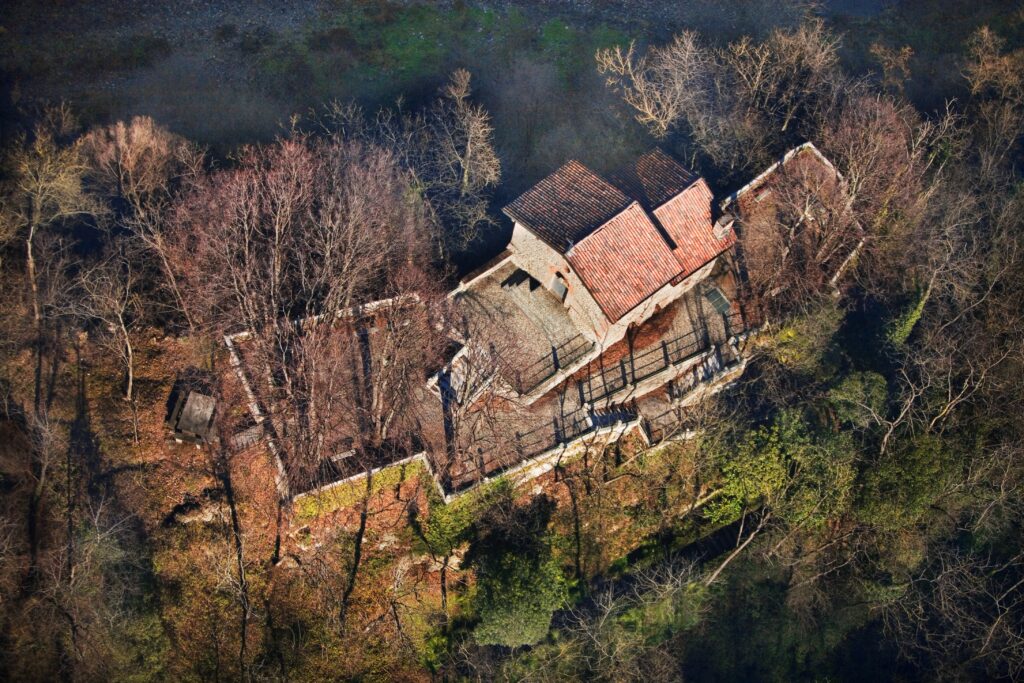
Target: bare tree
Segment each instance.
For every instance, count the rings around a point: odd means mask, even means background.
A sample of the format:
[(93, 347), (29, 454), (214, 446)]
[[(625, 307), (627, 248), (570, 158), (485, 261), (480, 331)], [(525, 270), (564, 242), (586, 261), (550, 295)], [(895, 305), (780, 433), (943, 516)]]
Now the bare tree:
[(968, 41), (968, 57), (964, 66), (964, 75), (968, 82), (972, 96), (972, 113), (976, 121), (975, 129), (976, 149), (983, 177), (990, 177), (1005, 168), (1019, 140), (1024, 121), (1024, 50), (1005, 51), (1005, 41), (986, 26), (977, 30)]
[(870, 49), (870, 53), (879, 63), (882, 68), (882, 86), (890, 93), (896, 95), (902, 95), (904, 91), (904, 84), (910, 77), (910, 61), (913, 56), (913, 50), (908, 44), (897, 49), (880, 43), (873, 43)]
[(780, 167), (765, 183), (753, 190), (755, 197), (743, 196), (739, 201), (742, 247), (751, 292), (757, 301), (776, 314), (797, 308), (812, 309), (815, 301), (831, 292), (845, 263), (862, 238), (862, 228), (849, 206), (846, 187), (834, 169), (809, 152), (803, 152)]
[(674, 128), (690, 135), (700, 150), (719, 167), (733, 172), (763, 164), (786, 143), (793, 144), (795, 132), (815, 130), (835, 105), (843, 82), (838, 66), (837, 40), (820, 20), (812, 20), (790, 31), (775, 29), (763, 43), (744, 38), (719, 49), (701, 45), (694, 32), (682, 32), (669, 44), (651, 47), (640, 57), (632, 43), (625, 52), (621, 47), (599, 50), (596, 56), (599, 71), (608, 77), (608, 84), (620, 92), (627, 103), (637, 111), (636, 118), (657, 137), (666, 137)]
[(974, 95), (990, 94), (1019, 106), (1024, 104), (1024, 52), (1019, 50), (1011, 53), (1005, 53), (1005, 41), (987, 26), (983, 26), (972, 35), (968, 43), (969, 59), (965, 66), (964, 73)]
[[(445, 343), (433, 307), (441, 294), (430, 264), (429, 212), (411, 189), (411, 180), (391, 153), (355, 142), (319, 141), (298, 135), (271, 145), (244, 149), (235, 168), (216, 172), (201, 182), (173, 209), (171, 261), (193, 308), (212, 332), (246, 331), (237, 343), (260, 404), (269, 415), (268, 428), (282, 460), (291, 492), (309, 491), (315, 502), (318, 487), (342, 477), (364, 473), (366, 486), (359, 504), (359, 523), (350, 543), (334, 544), (323, 562), (338, 569), (345, 581), (330, 580), (330, 609), (345, 626), (363, 563), (363, 541), (374, 511), (374, 467), (412, 452), (417, 444), (424, 378)], [(245, 596), (244, 574), (239, 563), (237, 596)]]
[(709, 105), (706, 100), (713, 75), (713, 55), (698, 42), (697, 33), (685, 30), (674, 38), (667, 46), (650, 48), (646, 54), (638, 55), (634, 41), (625, 51), (619, 46), (599, 50), (596, 54), (598, 71), (607, 77), (608, 84), (620, 91), (625, 101), (637, 111), (636, 118), (658, 138), (664, 138), (684, 116), (696, 130), (700, 130), (707, 124), (701, 119)]
[(493, 147), (493, 128), (487, 111), (471, 101), (470, 73), (462, 68), (452, 73), (449, 83), (442, 90), (442, 97), (428, 110), (426, 124), (431, 140), (420, 162), (412, 164), (420, 181), (424, 184), (428, 197), (438, 204), (443, 218), (458, 226), (457, 245), (463, 246), (475, 238), (480, 226), (490, 222), (487, 210), (488, 190), (496, 186), (500, 178), (500, 162)]
[(885, 613), (886, 625), (907, 657), (914, 659), (925, 654), (929, 662), (955, 673), (951, 677), (973, 672), (1011, 679), (1018, 678), (1024, 671), (1024, 623), (1020, 620), (1024, 610), (1024, 559), (1021, 554), (1001, 559), (952, 550), (938, 552), (924, 570), (913, 579), (905, 594), (888, 607)]
[(56, 424), (45, 415), (39, 417), (32, 411), (24, 410), (7, 391), (0, 398), (0, 413), (11, 428), (10, 447), (4, 449), (0, 464), (13, 481), (20, 483), (25, 495), (23, 501), (27, 503), (27, 510), (24, 519), (25, 537), (27, 541), (27, 578), (31, 583), (39, 579), (40, 563), (47, 531), (47, 501), (53, 485), (53, 479), (58, 476), (62, 453), (65, 447), (64, 437)]
[(784, 134), (797, 121), (804, 127), (814, 128), (832, 102), (831, 92), (838, 84), (838, 39), (827, 30), (824, 21), (816, 19), (805, 22), (792, 31), (775, 29), (761, 45), (745, 38), (729, 45), (722, 57), (731, 75), (729, 84), (735, 91), (744, 110)]
[(155, 256), (177, 309), (182, 313), (190, 327), (194, 324), (174, 270), (171, 266), (166, 234), (166, 215), (172, 196), (185, 190), (199, 178), (203, 169), (204, 153), (197, 146), (159, 126), (150, 117), (135, 117), (128, 123), (120, 122), (90, 131), (82, 140), (83, 153), (89, 165), (89, 176), (115, 205), (119, 205), (118, 220), (131, 231), (141, 248)]
[(96, 324), (95, 340), (120, 361), (125, 373), (123, 397), (131, 409), (134, 441), (139, 442), (138, 412), (135, 391), (135, 377), (136, 351), (133, 337), (138, 326), (144, 319), (143, 302), (138, 293), (139, 277), (132, 258), (124, 252), (122, 247), (95, 265), (83, 271), (79, 277), (79, 285), (83, 295), (77, 302), (77, 315), (89, 324)]
[(435, 100), (420, 111), (403, 112), (400, 101), (397, 109), (380, 109), (370, 122), (359, 107), (352, 104), (334, 103), (316, 118), (321, 128), (343, 139), (357, 140), (389, 150), (411, 175), (413, 188), (424, 196), (438, 219), (432, 223), (434, 244), (441, 261), (447, 260), (453, 251), (466, 248), (491, 221), (489, 211), (490, 191), (499, 183), (501, 172), (500, 162), (493, 145), (493, 126), (487, 111), (471, 99), (471, 74), (463, 68), (454, 72)]
[[(87, 170), (81, 152), (81, 141), (72, 138), (76, 123), (68, 107), (63, 106), (46, 111), (42, 120), (36, 125), (30, 138), (20, 137), (9, 154), (9, 163), (13, 174), (0, 195), (0, 224), (7, 226), (1, 232), (21, 240), (24, 246), (25, 265), (37, 355), (41, 359), (45, 333), (45, 315), (39, 257), (40, 241), (47, 237), (46, 233), (66, 220), (97, 212), (100, 208), (83, 189), (83, 179)], [(42, 384), (37, 381), (34, 404), (37, 413), (42, 410)]]
[[(858, 95), (849, 99), (835, 118), (821, 132), (821, 143), (826, 153), (842, 174), (849, 208), (864, 230), (857, 254), (865, 248), (875, 251), (876, 275), (883, 278), (894, 266), (882, 253), (888, 246), (896, 247), (926, 227), (932, 200), (940, 190), (943, 170), (947, 161), (963, 150), (965, 141), (956, 116), (950, 111), (933, 121), (925, 121), (907, 105), (902, 105), (885, 96)], [(901, 257), (899, 250), (891, 256)]]

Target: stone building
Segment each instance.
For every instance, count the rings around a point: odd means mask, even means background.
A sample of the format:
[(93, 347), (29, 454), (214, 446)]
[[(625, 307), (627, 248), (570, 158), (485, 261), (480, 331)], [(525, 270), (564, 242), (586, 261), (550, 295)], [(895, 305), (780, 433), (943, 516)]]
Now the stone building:
[(503, 211), (514, 223), (509, 246), (493, 260), (465, 278), (451, 295), (462, 322), (451, 332), (460, 349), (433, 382), (448, 421), (462, 428), (449, 440), (447, 458), (435, 459), (435, 468), (453, 491), (501, 472), (528, 469), (533, 476), (544, 469), (532, 465), (594, 434), (615, 432), (615, 439), (646, 422), (642, 404), (649, 404), (651, 417), (662, 419), (699, 386), (733, 374), (743, 363), (736, 341), (748, 326), (736, 301), (738, 278), (731, 255), (736, 242), (732, 217), (717, 210), (709, 184), (657, 148), (605, 178), (571, 160), (509, 204)]
[[(793, 150), (739, 191), (717, 202), (707, 183), (658, 148), (604, 178), (576, 161), (569, 161), (503, 209), (514, 224), (509, 244), (499, 255), (462, 279), (448, 295), (453, 314), (444, 330), (452, 345), (444, 366), (419, 389), (416, 419), (423, 427), (422, 451), (395, 453), (393, 461), (375, 461), (362, 467), (374, 471), (418, 461), (428, 469), (446, 500), (502, 474), (528, 481), (586, 449), (600, 449), (630, 433), (649, 443), (689, 432), (688, 409), (733, 381), (745, 370), (745, 340), (760, 321), (741, 305), (743, 282), (736, 260), (737, 228), (764, 211), (774, 182), (796, 169), (839, 175), (810, 143)], [(296, 498), (319, 495), (367, 474), (349, 469), (303, 490)], [(264, 421), (235, 342), (241, 342), (245, 333), (226, 340), (249, 396), (256, 423)], [(282, 497), (291, 497), (287, 473), (277, 456)], [(267, 444), (277, 454), (272, 437)]]

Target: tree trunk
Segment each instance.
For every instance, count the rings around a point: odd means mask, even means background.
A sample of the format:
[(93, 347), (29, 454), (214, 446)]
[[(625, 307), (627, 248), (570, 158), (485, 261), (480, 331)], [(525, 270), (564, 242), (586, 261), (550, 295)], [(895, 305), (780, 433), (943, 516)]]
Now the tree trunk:
[(37, 330), (41, 325), (42, 318), (36, 270), (36, 265), (34, 257), (33, 242), (35, 227), (30, 229), (29, 234), (26, 240), (26, 260), (31, 292), (31, 299), (33, 314), (33, 320)]
[(40, 511), (42, 500), (43, 480), (40, 478), (30, 495), (27, 516), (27, 529), (29, 545), (29, 556), (28, 579), (30, 585), (34, 582), (38, 574), (38, 564), (40, 540), (39, 525)]
[(166, 249), (161, 236), (154, 234), (150, 239), (151, 247), (158, 255), (172, 292), (179, 309), (183, 315), (189, 328), (190, 333), (194, 331), (194, 322), (190, 314), (176, 277), (166, 254)]
[(133, 401), (134, 373), (134, 351), (128, 331), (122, 320), (121, 325), (121, 330), (125, 345), (126, 375), (125, 401)]
[(34, 217), (36, 215), (35, 202), (33, 202), (32, 218), (25, 244), (26, 250), (26, 264), (30, 288), (35, 338), (33, 344), (36, 355), (36, 371), (34, 393), (34, 411), (37, 418), (41, 416), (42, 390), (42, 350), (43, 343), (42, 316), (33, 245), (35, 235), (37, 228)]
[(450, 555), (445, 555), (443, 559), (440, 571), (440, 586), (441, 608), (444, 615), (446, 623), (448, 618), (447, 589), (447, 571), (450, 560)]
[(240, 642), (238, 655), (240, 676), (243, 681), (249, 680), (249, 675), (247, 659), (247, 643), (249, 620), (251, 609), (249, 591), (244, 559), (244, 550), (240, 520), (235, 499), (228, 460), (223, 451), (217, 454), (217, 467), (229, 507), (231, 522), (231, 529), (235, 552), (236, 569), (239, 583), (239, 599), (241, 610), (240, 625)]
[(741, 553), (760, 532), (764, 527), (771, 516), (771, 513), (765, 513), (761, 518), (757, 526), (743, 542), (732, 551), (729, 555), (715, 570), (705, 581), (705, 586), (709, 586), (716, 580), (724, 569)]

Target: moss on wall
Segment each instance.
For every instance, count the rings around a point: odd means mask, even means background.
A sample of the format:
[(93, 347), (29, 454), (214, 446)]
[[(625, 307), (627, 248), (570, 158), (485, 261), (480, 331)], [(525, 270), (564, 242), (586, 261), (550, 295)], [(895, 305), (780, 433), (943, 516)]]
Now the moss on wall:
[[(358, 479), (344, 482), (326, 490), (312, 492), (299, 498), (294, 501), (294, 510), (300, 521), (307, 521), (323, 514), (328, 514), (358, 504), (366, 493), (367, 482), (364, 476)], [(388, 488), (394, 488), (407, 481), (419, 477), (421, 472), (429, 476), (423, 463), (419, 459), (409, 462), (389, 466), (373, 473), (370, 484), (370, 496), (375, 495)]]

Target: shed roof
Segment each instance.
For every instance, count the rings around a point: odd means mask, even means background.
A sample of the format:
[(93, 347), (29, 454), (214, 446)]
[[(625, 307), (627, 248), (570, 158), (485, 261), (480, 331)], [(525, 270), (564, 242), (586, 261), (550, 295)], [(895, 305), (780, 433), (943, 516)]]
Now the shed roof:
[(205, 438), (209, 430), (215, 408), (216, 400), (212, 397), (192, 390), (188, 396), (177, 422), (177, 431), (187, 434)]

